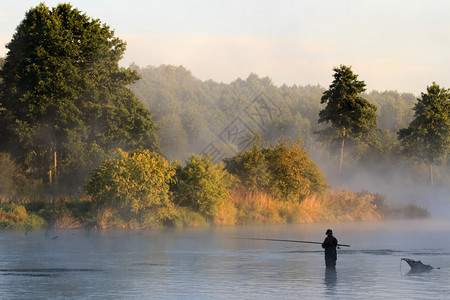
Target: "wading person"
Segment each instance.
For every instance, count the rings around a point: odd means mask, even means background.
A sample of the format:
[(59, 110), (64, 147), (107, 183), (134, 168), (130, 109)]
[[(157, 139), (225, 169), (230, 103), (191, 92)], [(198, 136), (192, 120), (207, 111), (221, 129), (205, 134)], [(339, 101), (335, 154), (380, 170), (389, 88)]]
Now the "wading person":
[(337, 253), (336, 249), (338, 245), (338, 241), (337, 240), (333, 235), (333, 233), (331, 229), (327, 229), (326, 234), (327, 236), (322, 244), (322, 248), (326, 249), (325, 250), (325, 260), (326, 268), (335, 268), (337, 259)]

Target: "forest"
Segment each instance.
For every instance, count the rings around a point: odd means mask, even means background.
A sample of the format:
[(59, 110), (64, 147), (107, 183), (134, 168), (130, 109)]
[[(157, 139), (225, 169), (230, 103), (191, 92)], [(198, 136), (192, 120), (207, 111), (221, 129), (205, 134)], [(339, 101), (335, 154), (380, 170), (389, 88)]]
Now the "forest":
[[(424, 184), (429, 184), (429, 170), (426, 164), (426, 160), (415, 157), (413, 151), (401, 145), (398, 133), (402, 129), (407, 128), (414, 118), (414, 107), (418, 101), (418, 97), (410, 93), (400, 93), (396, 91), (363, 91), (360, 96), (376, 107), (376, 121), (378, 129), (371, 143), (354, 141), (344, 153), (343, 176), (338, 176), (338, 165), (336, 152), (336, 144), (320, 140), (319, 132), (324, 129), (324, 124), (318, 122), (320, 112), (326, 106), (320, 101), (326, 88), (319, 86), (275, 86), (269, 77), (261, 78), (251, 73), (246, 80), (238, 79), (228, 84), (199, 80), (182, 66), (162, 65), (158, 67), (149, 66), (144, 68), (133, 65), (129, 67), (141, 74), (141, 79), (129, 87), (133, 92), (152, 113), (152, 118), (159, 129), (160, 147), (168, 158), (184, 161), (191, 153), (203, 153), (210, 143), (216, 143), (225, 156), (234, 155), (240, 149), (236, 144), (232, 150), (219, 144), (227, 142), (219, 136), (238, 117), (244, 125), (243, 130), (257, 136), (266, 145), (276, 144), (281, 136), (295, 140), (300, 137), (306, 149), (312, 153), (312, 158), (320, 165), (322, 170), (337, 183), (346, 185), (351, 180), (347, 179), (361, 169), (374, 172), (374, 177), (382, 177), (381, 172), (399, 174), (399, 170), (403, 171), (404, 180)], [(273, 106), (271, 119), (264, 123), (264, 127), (259, 126), (246, 110), (257, 102), (262, 92), (264, 100)], [(443, 154), (441, 162), (436, 165), (434, 184), (444, 186), (449, 182), (447, 159)], [(443, 152), (448, 152), (448, 143), (443, 146)], [(445, 123), (443, 127), (448, 128), (448, 116)], [(448, 97), (446, 109), (448, 115)], [(448, 137), (448, 129), (444, 135)]]
[(410, 197), (417, 189), (429, 194), (445, 192), (450, 182), (448, 160), (450, 144), (449, 90), (433, 82), (426, 86), (420, 96), (396, 91), (366, 91), (365, 84), (350, 66), (342, 65), (329, 70), (333, 80), (329, 87), (274, 85), (270, 78), (251, 74), (245, 79), (239, 78), (230, 83), (199, 80), (184, 67), (168, 65), (142, 67), (133, 64), (126, 69), (118, 65), (126, 49), (126, 43), (115, 36), (113, 31), (98, 19), (92, 19), (69, 4), (61, 4), (53, 9), (41, 4), (27, 12), (7, 48), (6, 58), (0, 58), (0, 228), (36, 228), (47, 226), (70, 228), (153, 228), (161, 226), (189, 226), (276, 223), (299, 223), (325, 221), (380, 220), (387, 218), (424, 217), (429, 213)]

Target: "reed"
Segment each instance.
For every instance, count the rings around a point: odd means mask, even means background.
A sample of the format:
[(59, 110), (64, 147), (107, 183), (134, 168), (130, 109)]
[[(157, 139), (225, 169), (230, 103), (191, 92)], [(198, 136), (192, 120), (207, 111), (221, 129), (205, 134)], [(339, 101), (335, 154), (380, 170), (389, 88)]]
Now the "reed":
[(289, 223), (307, 223), (321, 220), (323, 216), (322, 209), (322, 202), (315, 196), (309, 196), (300, 203), (296, 202), (286, 201), (275, 198), (269, 194), (263, 192), (253, 191), (242, 188), (234, 192), (221, 207), (219, 211), (219, 217), (216, 223), (221, 224), (236, 224), (261, 224), (266, 223), (270, 224)]
[(238, 224), (264, 224), (297, 223), (310, 223), (324, 221), (373, 221), (382, 219), (382, 214), (380, 210), (374, 202), (375, 196), (365, 193), (357, 193), (346, 190), (332, 190), (325, 196), (313, 194), (307, 197), (300, 202), (287, 201), (275, 198), (269, 194), (242, 188), (235, 191), (221, 206), (217, 217), (215, 223), (223, 225)]
[(375, 203), (375, 196), (365, 192), (359, 193), (354, 192), (344, 189), (335, 189), (327, 193), (327, 214), (330, 219), (341, 221), (374, 221), (382, 219), (381, 211)]

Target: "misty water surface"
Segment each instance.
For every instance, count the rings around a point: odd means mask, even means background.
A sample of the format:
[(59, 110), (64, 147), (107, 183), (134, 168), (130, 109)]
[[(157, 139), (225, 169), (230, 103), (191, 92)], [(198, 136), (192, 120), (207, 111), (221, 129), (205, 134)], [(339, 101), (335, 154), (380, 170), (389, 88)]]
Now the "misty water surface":
[[(325, 272), (322, 248), (318, 245), (234, 239), (238, 237), (255, 237), (323, 241), (325, 229), (331, 224), (307, 225), (234, 227), (187, 230), (131, 231), (102, 231), (98, 232), (70, 231), (34, 232), (26, 235), (22, 232), (2, 232), (0, 236), (0, 299), (94, 298), (103, 299), (125, 298), (146, 299), (365, 299), (443, 299), (449, 297), (450, 254), (449, 221), (435, 221), (426, 220), (376, 223), (351, 223), (332, 226), (340, 243), (351, 244), (350, 248), (339, 249), (336, 274)], [(442, 269), (420, 274), (412, 274), (408, 265), (400, 262), (402, 257), (412, 258)]]

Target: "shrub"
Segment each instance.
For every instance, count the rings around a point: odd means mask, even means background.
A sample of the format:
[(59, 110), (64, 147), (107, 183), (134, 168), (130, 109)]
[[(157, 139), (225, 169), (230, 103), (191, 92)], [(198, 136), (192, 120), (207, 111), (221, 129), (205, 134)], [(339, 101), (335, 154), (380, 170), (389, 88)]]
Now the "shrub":
[(45, 225), (46, 223), (44, 219), (34, 214), (28, 213), (23, 205), (18, 205), (13, 204), (9, 205), (5, 205), (0, 208), (0, 227), (7, 229), (8, 228), (20, 228), (30, 230), (39, 228)]
[(304, 148), (303, 144), (300, 139), (296, 142), (282, 140), (273, 148), (269, 148), (266, 155), (272, 175), (272, 194), (277, 197), (281, 197), (291, 201), (298, 202), (304, 199), (312, 193), (322, 194), (325, 193), (328, 187), (326, 179), (318, 168), (315, 162), (311, 161), (309, 153)]
[(206, 217), (212, 219), (215, 217), (222, 202), (228, 195), (228, 189), (231, 183), (231, 178), (229, 173), (225, 170), (223, 164), (216, 164), (212, 163), (209, 157), (191, 155), (186, 163), (185, 167), (177, 167), (176, 183), (172, 187), (175, 196), (175, 200), (179, 205), (191, 207)]
[(315, 162), (311, 161), (309, 153), (305, 149), (300, 139), (296, 142), (281, 139), (279, 143), (274, 147), (259, 149), (256, 145), (250, 150), (245, 150), (227, 161), (227, 167), (230, 173), (237, 175), (244, 187), (251, 191), (256, 191), (268, 193), (277, 198), (287, 200), (294, 202), (300, 202), (312, 193), (323, 195), (329, 189), (325, 178), (318, 168)]
[(271, 176), (269, 169), (269, 165), (266, 156), (267, 149), (259, 149), (257, 145), (255, 145), (249, 150), (245, 150), (232, 158), (226, 161), (227, 169), (230, 173), (237, 175), (243, 185), (250, 191), (268, 191), (270, 186)]
[(119, 158), (105, 161), (102, 165), (93, 171), (87, 183), (85, 188), (88, 194), (97, 205), (119, 210), (122, 215), (134, 217), (149, 209), (160, 209), (166, 213), (161, 215), (162, 221), (168, 217), (168, 213), (173, 205), (169, 200), (169, 185), (175, 173), (175, 166), (166, 161), (162, 156), (149, 150), (139, 149), (127, 153), (118, 149)]

